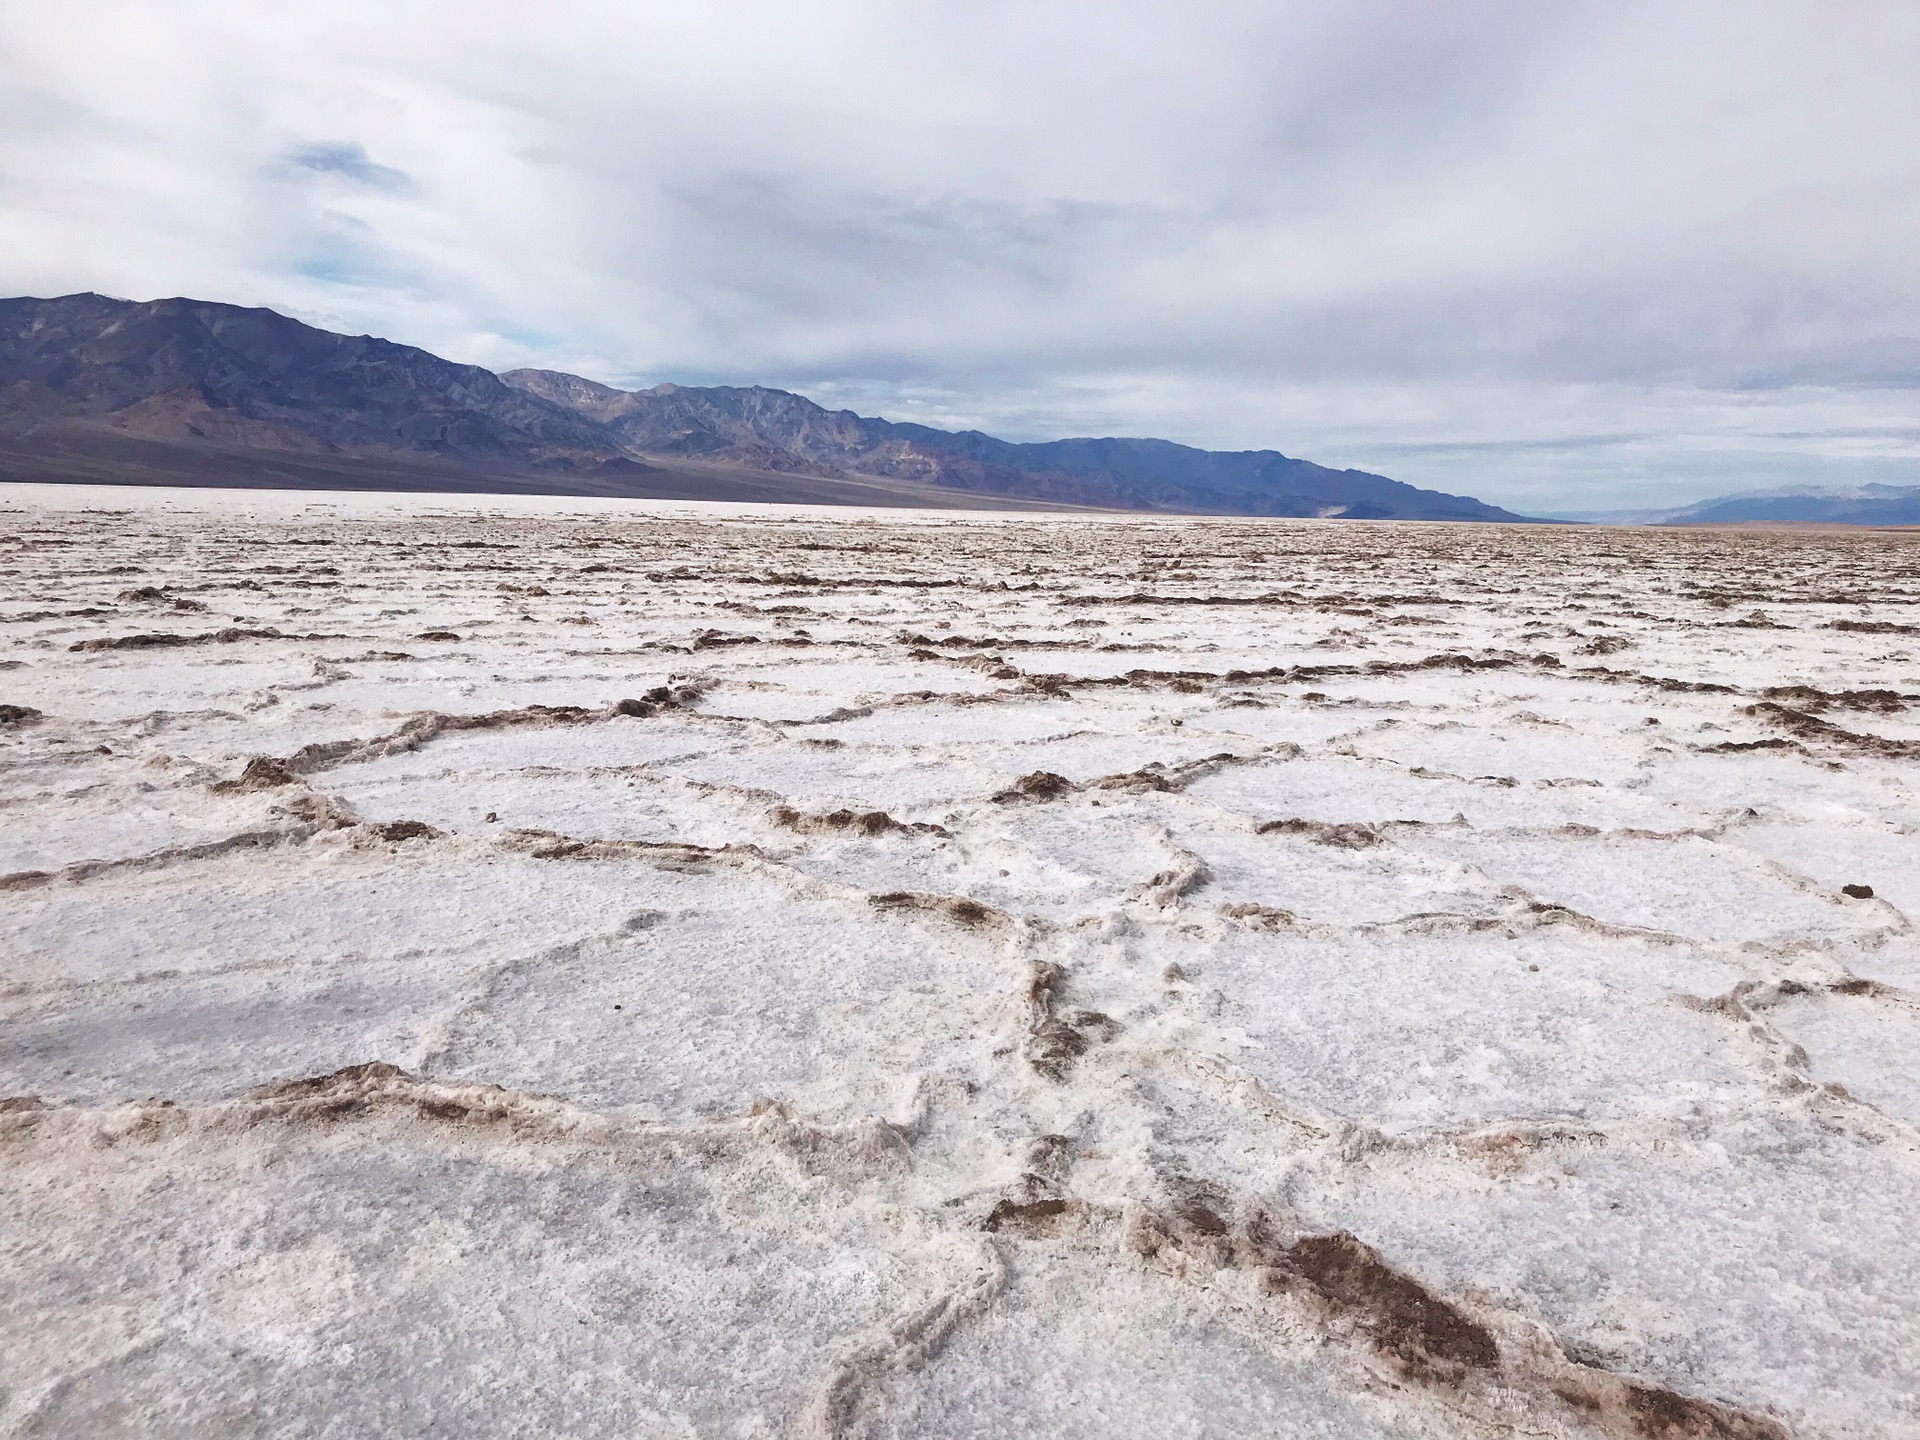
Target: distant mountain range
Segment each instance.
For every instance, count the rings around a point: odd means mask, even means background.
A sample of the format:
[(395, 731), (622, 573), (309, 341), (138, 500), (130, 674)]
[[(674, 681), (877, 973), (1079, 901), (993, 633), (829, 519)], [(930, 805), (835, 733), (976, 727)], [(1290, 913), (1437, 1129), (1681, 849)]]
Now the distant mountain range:
[(1260, 515), (1422, 519), (1513, 520), (1523, 518), (1473, 499), (1423, 490), (1367, 472), (1331, 469), (1271, 451), (1212, 452), (1154, 439), (1074, 439), (1026, 444), (1003, 441), (977, 431), (956, 432), (826, 410), (801, 396), (774, 389), (664, 385), (632, 393), (550, 371), (518, 370), (501, 375), (506, 383), (609, 426), (632, 455), (722, 457), (772, 469), (883, 476), (949, 490), (1133, 509)]
[(1471, 498), (1422, 489), (1363, 471), (1332, 469), (1270, 451), (1212, 452), (1153, 439), (1069, 439), (1029, 445), (827, 410), (794, 393), (764, 388), (662, 386), (625, 392), (580, 377), (535, 369), (498, 374), (380, 339), (333, 334), (269, 311), (187, 299), (134, 302), (87, 294), (0, 300), (0, 478), (130, 483), (451, 491), (468, 490), (936, 506), (1090, 507), (1186, 513), (1512, 522), (1526, 518)]
[(1849, 487), (1790, 487), (1729, 494), (1677, 508), (1574, 512), (1551, 517), (1586, 523), (1623, 525), (1826, 524), (1865, 526), (1920, 525), (1920, 486), (1864, 485)]

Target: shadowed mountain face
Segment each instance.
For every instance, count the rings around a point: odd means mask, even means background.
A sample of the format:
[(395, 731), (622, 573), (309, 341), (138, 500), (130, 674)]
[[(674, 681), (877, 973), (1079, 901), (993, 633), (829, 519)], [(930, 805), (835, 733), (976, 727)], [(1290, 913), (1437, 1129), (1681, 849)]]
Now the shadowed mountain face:
[(631, 393), (558, 372), (519, 369), (504, 376), (373, 337), (334, 335), (271, 312), (180, 298), (138, 303), (85, 294), (52, 299), (0, 299), (0, 474), (20, 478), (422, 489), (588, 489), (591, 493), (726, 498), (788, 499), (835, 503), (1064, 505), (1221, 514), (1506, 521), (1522, 518), (1495, 507), (1353, 470), (1337, 471), (1270, 451), (1211, 452), (1152, 439), (1073, 439), (1030, 445), (829, 411), (796, 394), (765, 388), (663, 386)]
[(459, 461), (567, 468), (627, 460), (617, 440), (592, 420), (508, 385), (485, 369), (450, 362), (413, 347), (315, 329), (272, 312), (183, 299), (135, 303), (86, 294), (51, 300), (0, 300), (0, 435), (19, 437), (74, 426), (104, 428), (147, 440), (203, 440), (249, 448), (330, 454), (415, 454)]

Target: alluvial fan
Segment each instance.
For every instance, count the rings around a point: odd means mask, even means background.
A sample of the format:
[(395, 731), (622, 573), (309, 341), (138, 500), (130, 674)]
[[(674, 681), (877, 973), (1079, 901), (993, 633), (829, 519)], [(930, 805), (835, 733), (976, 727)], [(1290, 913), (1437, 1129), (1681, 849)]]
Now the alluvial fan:
[(1920, 793), (1920, 536), (801, 512), (584, 503), (131, 495), (14, 488), (0, 502), (0, 1217), (0, 1433), (27, 1435), (1336, 1436), (1896, 1437), (1920, 1428)]

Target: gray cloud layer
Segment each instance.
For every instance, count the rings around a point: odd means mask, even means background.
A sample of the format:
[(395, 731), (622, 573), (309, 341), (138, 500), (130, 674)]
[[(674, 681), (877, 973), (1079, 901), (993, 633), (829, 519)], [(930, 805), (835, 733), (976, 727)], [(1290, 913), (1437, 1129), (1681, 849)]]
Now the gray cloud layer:
[(191, 294), (274, 306), (329, 327), (373, 331), (484, 364), (564, 367), (619, 383), (759, 380), (872, 412), (1037, 438), (1067, 433), (1155, 433), (1212, 446), (1267, 446), (1529, 507), (1661, 502), (1796, 479), (1920, 481), (1920, 105), (1920, 9), (1912, 5), (1650, 4), (976, 3), (956, 8), (856, 0), (716, 0), (705, 5), (340, 3), (302, 8), (183, 1), (10, 7), (0, 18), (0, 292)]

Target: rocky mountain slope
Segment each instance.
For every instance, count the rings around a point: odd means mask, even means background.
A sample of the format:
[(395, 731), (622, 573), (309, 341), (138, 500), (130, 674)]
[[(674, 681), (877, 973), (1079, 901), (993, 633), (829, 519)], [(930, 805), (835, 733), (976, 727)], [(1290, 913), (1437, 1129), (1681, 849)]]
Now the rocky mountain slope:
[(86, 293), (52, 300), (0, 299), (0, 436), (17, 437), (88, 424), (151, 440), (210, 440), (251, 448), (328, 454), (412, 452), (466, 461), (566, 468), (630, 460), (604, 426), (505, 382), (481, 367), (455, 364), (425, 351), (368, 336), (349, 337), (317, 329), (269, 311), (178, 298), (138, 304)]
[(767, 388), (661, 386), (633, 393), (549, 370), (497, 374), (374, 337), (335, 335), (266, 310), (178, 298), (141, 303), (86, 294), (0, 300), (0, 474), (8, 478), (402, 489), (518, 489), (871, 504), (1036, 504), (1224, 514), (1509, 521), (1523, 518), (1471, 498), (1420, 489), (1375, 474), (1327, 468), (1270, 451), (1212, 452), (1152, 439), (1071, 439), (1029, 445), (827, 410), (796, 394)]
[(1134, 509), (1287, 516), (1339, 515), (1348, 518), (1515, 520), (1523, 518), (1474, 499), (1419, 489), (1366, 471), (1332, 469), (1270, 451), (1213, 452), (1154, 439), (1110, 438), (1014, 444), (977, 431), (956, 432), (826, 410), (804, 397), (776, 389), (665, 385), (632, 393), (552, 371), (516, 370), (501, 376), (508, 384), (609, 426), (635, 454), (724, 456), (777, 469), (807, 470), (815, 467), (911, 480), (945, 488)]

